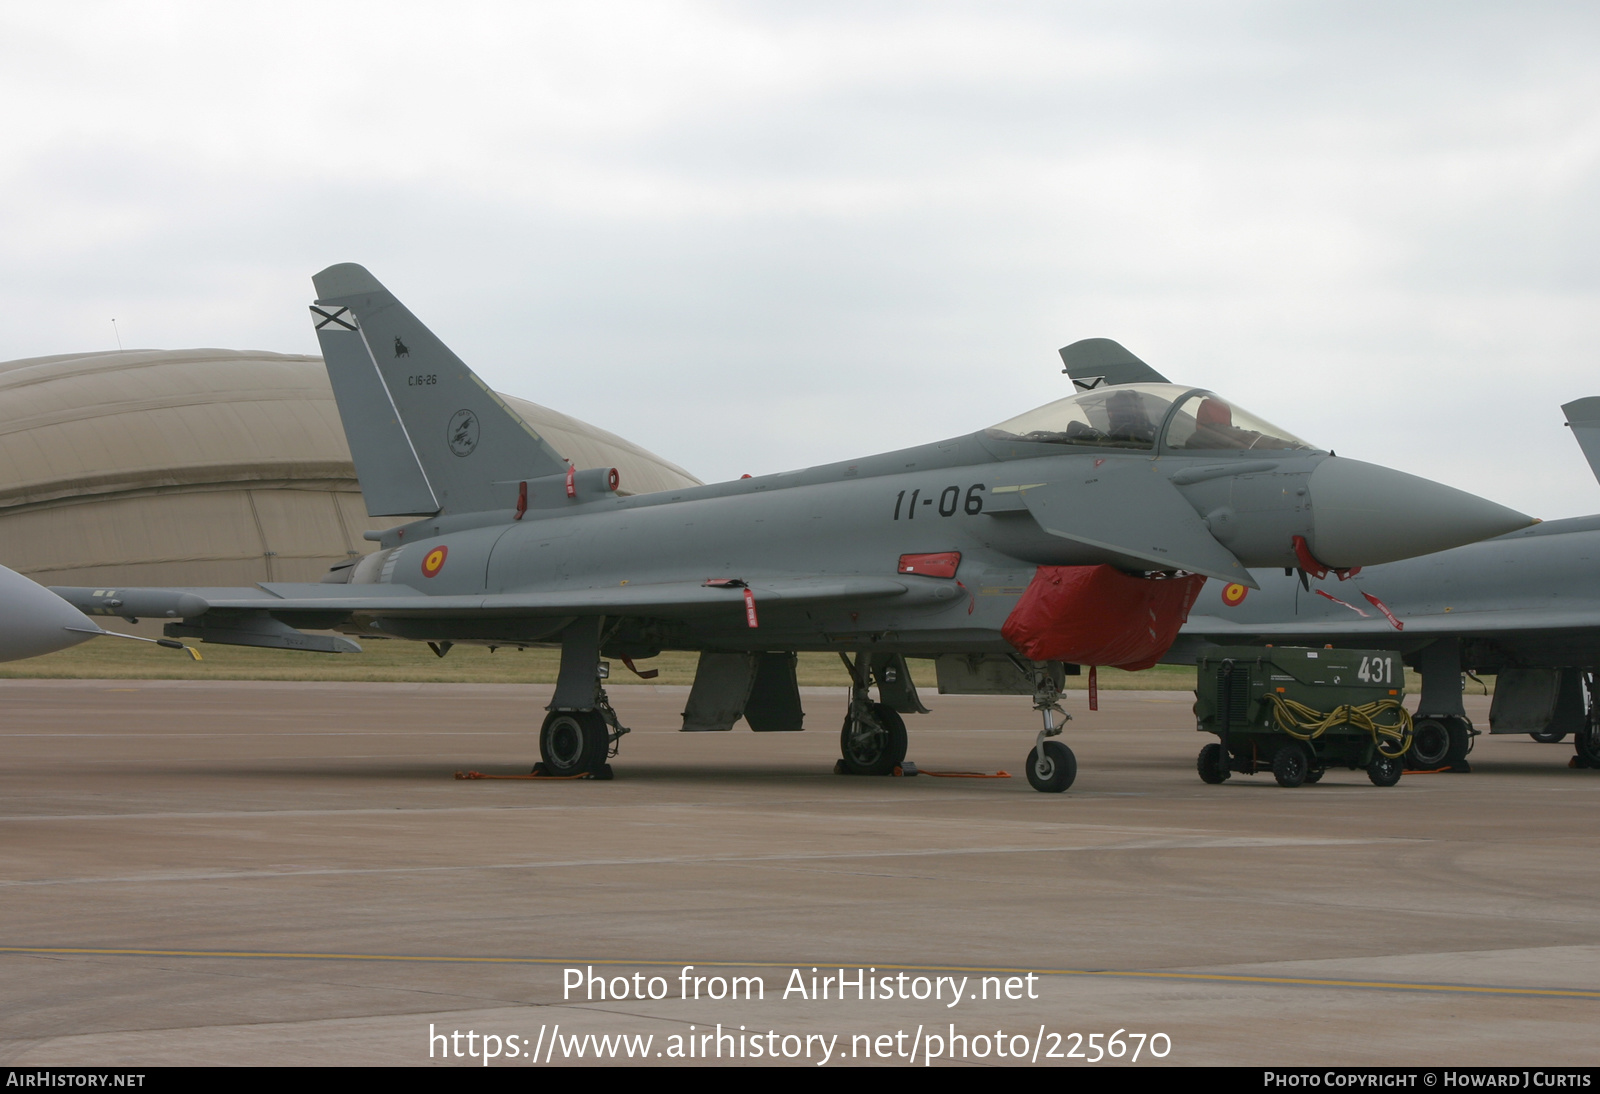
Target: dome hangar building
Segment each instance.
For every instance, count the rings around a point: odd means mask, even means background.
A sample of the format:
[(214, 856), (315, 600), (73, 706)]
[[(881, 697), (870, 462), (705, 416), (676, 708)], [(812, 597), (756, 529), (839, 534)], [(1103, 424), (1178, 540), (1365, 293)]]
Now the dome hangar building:
[[(262, 581), (310, 582), (376, 548), (362, 533), (401, 524), (405, 518), (370, 518), (367, 512), (321, 356), (209, 349), (123, 351), (50, 356), (0, 363), (0, 562), (46, 586), (248, 586)], [(616, 467), (620, 494), (638, 494), (699, 484), (687, 471), (615, 435), (524, 399), (501, 397), (576, 468)]]

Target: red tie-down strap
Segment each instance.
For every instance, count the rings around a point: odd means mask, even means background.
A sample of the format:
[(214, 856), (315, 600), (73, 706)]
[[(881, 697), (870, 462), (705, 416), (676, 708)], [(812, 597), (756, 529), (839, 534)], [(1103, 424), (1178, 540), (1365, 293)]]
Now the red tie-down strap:
[(569, 463), (566, 475), (565, 489), (567, 498), (576, 498), (575, 475), (575, 465)]
[(1365, 599), (1380, 611), (1396, 630), (1403, 630), (1404, 625), (1380, 599), (1364, 591), (1361, 593)]
[(1094, 666), (1105, 665), (1132, 670), (1152, 667), (1171, 645), (1206, 579), (1202, 575), (1156, 578), (1132, 577), (1108, 565), (1072, 567), (1041, 566), (1002, 627), (1002, 636), (1023, 655), (1034, 661), (1056, 660)]
[(755, 599), (752, 590), (747, 587), (744, 590), (744, 598), (747, 626), (752, 629), (758, 628), (758, 624)]
[(1363, 618), (1369, 618), (1368, 613), (1358, 607), (1320, 589), (1314, 590), (1317, 595), (1345, 607)]
[[(1404, 625), (1380, 599), (1361, 589), (1362, 596), (1380, 611), (1396, 630), (1404, 630)], [(1356, 606), (1330, 594), (1322, 590), (1314, 590), (1317, 595), (1347, 608), (1364, 618), (1369, 618), (1368, 613)]]

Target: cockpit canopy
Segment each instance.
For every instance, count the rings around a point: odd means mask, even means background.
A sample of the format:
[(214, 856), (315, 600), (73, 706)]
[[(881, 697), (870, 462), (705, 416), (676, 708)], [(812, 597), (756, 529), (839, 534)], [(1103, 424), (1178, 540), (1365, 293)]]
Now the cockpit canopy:
[(1001, 441), (1022, 441), (1100, 448), (1154, 451), (1159, 436), (1162, 450), (1177, 453), (1233, 451), (1316, 451), (1310, 444), (1206, 391), (1170, 384), (1127, 384), (1091, 390), (1039, 407), (986, 430), (984, 435)]

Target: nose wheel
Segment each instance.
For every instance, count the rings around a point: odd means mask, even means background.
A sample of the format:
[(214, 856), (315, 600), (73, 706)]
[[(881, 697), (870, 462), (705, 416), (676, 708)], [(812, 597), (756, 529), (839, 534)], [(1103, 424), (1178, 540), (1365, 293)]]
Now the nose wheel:
[[(1032, 671), (1034, 686), (1034, 707), (1042, 714), (1043, 726), (1026, 761), (1026, 772), (1029, 783), (1035, 790), (1046, 793), (1059, 793), (1068, 789), (1075, 780), (1077, 765), (1075, 755), (1066, 744), (1051, 739), (1061, 734), (1063, 724), (1071, 718), (1060, 706), (1061, 692), (1051, 665), (1036, 663)], [(1058, 714), (1062, 724), (1055, 722)]]
[(1077, 767), (1075, 755), (1068, 746), (1060, 742), (1049, 740), (1031, 750), (1028, 756), (1026, 771), (1029, 783), (1037, 791), (1048, 793), (1062, 793), (1071, 786), (1075, 778)]

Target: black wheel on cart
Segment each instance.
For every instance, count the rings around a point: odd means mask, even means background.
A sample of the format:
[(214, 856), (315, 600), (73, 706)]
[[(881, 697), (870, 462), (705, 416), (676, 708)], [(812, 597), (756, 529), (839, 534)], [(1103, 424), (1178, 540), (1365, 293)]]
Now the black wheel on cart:
[(1219, 743), (1211, 743), (1203, 746), (1198, 755), (1196, 765), (1199, 776), (1206, 784), (1220, 784), (1226, 781), (1231, 774)]
[(1297, 741), (1291, 741), (1278, 749), (1272, 760), (1272, 771), (1279, 785), (1286, 788), (1293, 788), (1301, 785), (1307, 780), (1311, 765), (1305, 746)]
[(1400, 780), (1403, 770), (1403, 765), (1400, 758), (1377, 755), (1367, 767), (1368, 778), (1375, 786), (1386, 787), (1393, 786)]

